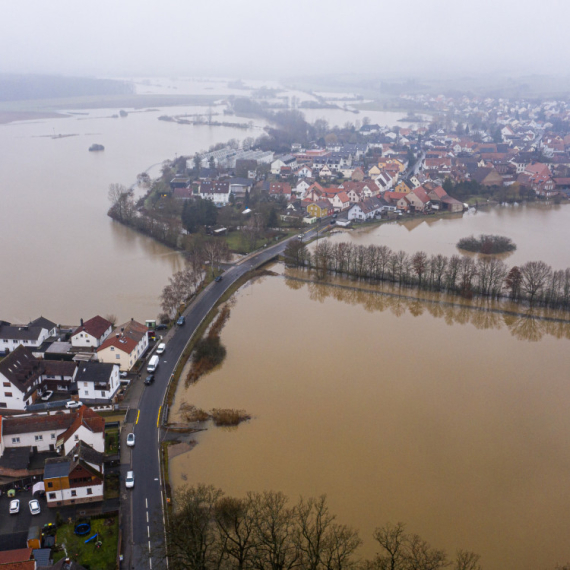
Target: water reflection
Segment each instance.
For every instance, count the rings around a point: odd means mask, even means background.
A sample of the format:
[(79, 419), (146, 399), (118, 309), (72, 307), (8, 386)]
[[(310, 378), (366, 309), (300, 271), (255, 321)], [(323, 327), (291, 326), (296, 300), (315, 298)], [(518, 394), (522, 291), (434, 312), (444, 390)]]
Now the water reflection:
[(450, 326), (456, 324), (465, 325), (470, 324), (481, 330), (501, 330), (505, 326), (516, 339), (532, 342), (540, 341), (545, 335), (570, 339), (570, 320), (568, 314), (547, 309), (526, 309), (510, 302), (493, 301), (481, 298), (471, 301), (465, 301), (454, 295), (416, 291), (390, 284), (373, 285), (334, 277), (324, 282), (314, 282), (310, 271), (286, 268), (285, 273), (286, 286), (296, 291), (307, 286), (310, 299), (323, 304), (329, 297), (350, 305), (360, 305), (368, 312), (382, 312), (387, 310), (399, 317), (407, 313), (417, 318), (426, 312), (435, 318), (442, 319)]

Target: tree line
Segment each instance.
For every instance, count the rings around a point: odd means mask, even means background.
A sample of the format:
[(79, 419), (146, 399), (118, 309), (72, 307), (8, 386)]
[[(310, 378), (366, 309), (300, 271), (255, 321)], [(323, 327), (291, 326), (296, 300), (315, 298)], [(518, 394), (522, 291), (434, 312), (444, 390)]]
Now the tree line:
[(302, 499), (292, 506), (285, 494), (278, 492), (249, 493), (243, 498), (229, 497), (215, 487), (201, 484), (193, 487), (185, 487), (175, 492), (174, 509), (166, 519), (165, 541), (154, 554), (164, 562), (167, 556), (170, 570), (358, 570), (437, 570), (450, 567), (456, 570), (480, 570), (479, 557), (476, 553), (459, 550), (451, 560), (445, 551), (435, 548), (416, 534), (409, 534), (402, 523), (377, 528), (373, 535), (379, 551), (371, 560), (358, 560), (356, 553), (362, 543), (357, 530), (337, 522), (336, 516), (330, 512), (326, 497)]
[(456, 293), (468, 298), (478, 295), (490, 298), (508, 297), (514, 301), (526, 301), (532, 305), (540, 305), (556, 309), (570, 309), (570, 268), (563, 270), (555, 270), (543, 261), (532, 261), (511, 268), (501, 260), (494, 257), (481, 257), (477, 259), (468, 256), (454, 255), (448, 257), (441, 254), (429, 255), (422, 251), (410, 255), (402, 250), (394, 251), (386, 245), (357, 245), (344, 242), (332, 244), (328, 239), (320, 241), (311, 254), (302, 240), (292, 240), (284, 252), (285, 263), (289, 265), (307, 267), (314, 270), (317, 279), (322, 280), (328, 273), (332, 273), (376, 281), (387, 281), (405, 286), (413, 286), (430, 291)]

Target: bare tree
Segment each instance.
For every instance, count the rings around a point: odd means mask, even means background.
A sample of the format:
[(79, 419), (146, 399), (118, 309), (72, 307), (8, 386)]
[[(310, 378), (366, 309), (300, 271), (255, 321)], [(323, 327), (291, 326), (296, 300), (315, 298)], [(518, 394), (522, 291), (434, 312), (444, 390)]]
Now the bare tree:
[(375, 565), (378, 570), (403, 570), (406, 558), (406, 550), (407, 536), (405, 532), (405, 526), (402, 522), (395, 525), (388, 524), (375, 530), (373, 536), (383, 550), (383, 551), (377, 554), (375, 560)]
[(521, 289), (528, 299), (531, 305), (532, 305), (536, 297), (540, 297), (542, 294), (552, 271), (551, 267), (542, 261), (532, 261), (526, 263), (520, 267), (521, 277), (522, 275)]
[(231, 260), (231, 254), (227, 242), (221, 238), (211, 238), (203, 242), (203, 248), (204, 256), (210, 264), (211, 268), (212, 276), (214, 275), (214, 268), (222, 262)]
[(412, 268), (417, 277), (419, 287), (422, 287), (422, 280), (425, 273), (428, 267), (428, 257), (426, 253), (422, 251), (415, 253), (412, 257), (411, 262)]
[(458, 550), (456, 556), (454, 566), (454, 570), (482, 570), (479, 562), (481, 556), (472, 552), (462, 550)]
[(113, 183), (109, 185), (108, 198), (111, 204), (109, 215), (119, 221), (125, 221), (129, 220), (134, 216), (135, 207), (133, 197), (133, 191), (120, 184)]

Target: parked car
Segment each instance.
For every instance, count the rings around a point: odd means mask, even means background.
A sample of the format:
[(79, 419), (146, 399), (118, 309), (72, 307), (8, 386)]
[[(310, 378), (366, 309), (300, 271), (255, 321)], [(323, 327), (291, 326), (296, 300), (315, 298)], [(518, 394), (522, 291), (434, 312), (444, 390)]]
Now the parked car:
[(185, 318), (184, 316), (180, 316), (176, 323), (179, 326), (183, 326), (185, 323)]
[(145, 379), (144, 383), (145, 385), (149, 385), (153, 383), (154, 381), (154, 374), (149, 374)]
[(79, 408), (84, 404), (80, 401), (78, 401), (70, 400), (66, 402), (65, 407), (68, 409), (74, 409)]
[(128, 471), (126, 476), (125, 483), (125, 487), (128, 488), (133, 488), (134, 486), (134, 471)]
[(9, 510), (10, 514), (15, 514), (19, 513), (20, 507), (20, 501), (19, 499), (15, 499), (11, 501), (10, 500), (10, 505)]
[(155, 330), (165, 330), (169, 327), (165, 324), (160, 324), (155, 327)]
[(219, 277), (216, 277), (214, 281), (217, 282), (223, 281), (222, 280), (222, 276), (217, 276)]
[(304, 236), (303, 234), (300, 234), (296, 237), (300, 240), (303, 240)]
[(135, 443), (135, 434), (133, 433), (129, 433), (126, 441), (127, 446), (134, 447)]
[(32, 515), (36, 515), (41, 513), (41, 510), (40, 505), (38, 500), (34, 499), (29, 501), (29, 508)]
[(53, 395), (53, 391), (47, 391), (41, 398), (42, 401), (48, 401)]
[(164, 353), (166, 348), (166, 344), (164, 343), (160, 343), (157, 348), (156, 350), (156, 354), (160, 354)]

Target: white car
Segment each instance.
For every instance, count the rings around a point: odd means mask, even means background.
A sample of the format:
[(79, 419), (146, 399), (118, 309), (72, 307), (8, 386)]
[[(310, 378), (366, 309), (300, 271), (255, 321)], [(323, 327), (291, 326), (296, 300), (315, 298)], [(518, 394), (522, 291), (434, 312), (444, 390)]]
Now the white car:
[(134, 447), (135, 443), (135, 434), (133, 433), (129, 433), (127, 437), (127, 441), (126, 442), (127, 446)]
[(156, 350), (156, 354), (162, 354), (164, 353), (166, 348), (166, 344), (164, 343), (160, 343), (157, 348)]
[(124, 371), (122, 372), (120, 372), (120, 378), (126, 378), (128, 376), (128, 372)]
[(29, 508), (32, 515), (35, 515), (40, 514), (41, 511), (39, 501), (34, 499), (30, 501), (29, 502)]
[(15, 514), (19, 513), (20, 507), (20, 501), (19, 499), (15, 499), (11, 501), (10, 500), (10, 505), (9, 510), (10, 514)]
[(52, 396), (53, 395), (53, 391), (47, 391), (41, 398), (42, 401), (48, 401)]
[(66, 402), (65, 407), (68, 409), (72, 409), (79, 408), (83, 405), (81, 401), (78, 401), (70, 400)]
[(134, 486), (134, 472), (132, 471), (128, 471), (126, 476), (125, 483), (126, 488), (133, 488)]

